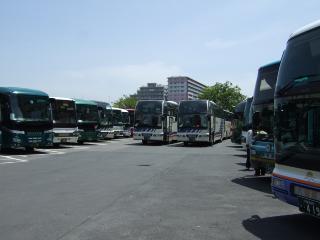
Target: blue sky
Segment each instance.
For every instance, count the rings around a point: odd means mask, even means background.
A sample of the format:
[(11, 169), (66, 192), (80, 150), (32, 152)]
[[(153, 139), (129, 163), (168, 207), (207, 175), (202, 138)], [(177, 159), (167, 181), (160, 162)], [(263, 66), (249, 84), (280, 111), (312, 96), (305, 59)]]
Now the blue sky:
[(286, 0), (272, 1), (252, 1), (176, 0), (153, 1), (149, 0), (120, 0), (116, 1), (100, 0), (30, 0), (26, 1), (8, 0), (0, 0), (0, 86), (17, 86), (41, 89), (53, 96), (76, 97), (108, 101), (113, 101), (124, 94), (134, 93), (138, 87), (149, 82), (167, 83), (167, 76), (186, 75), (208, 85), (218, 82), (230, 81), (240, 86), (246, 95), (252, 95), (258, 67), (280, 59), (288, 37), (292, 31), (319, 18), (320, 1), (290, 1)]

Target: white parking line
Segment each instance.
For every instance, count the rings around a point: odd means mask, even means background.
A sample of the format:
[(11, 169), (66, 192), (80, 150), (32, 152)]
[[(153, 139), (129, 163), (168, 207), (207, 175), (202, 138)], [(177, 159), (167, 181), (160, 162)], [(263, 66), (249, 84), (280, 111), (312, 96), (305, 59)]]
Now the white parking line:
[[(0, 164), (4, 164), (17, 163), (28, 162), (28, 160), (23, 159), (19, 159), (15, 157), (9, 156), (1, 156), (1, 158), (3, 158), (7, 159), (5, 160), (2, 160), (2, 161), (5, 161), (3, 162), (0, 162), (1, 163)], [(6, 161), (8, 158), (9, 161)]]
[(67, 153), (65, 152), (58, 151), (56, 150), (46, 149), (42, 149), (40, 150), (46, 152), (50, 154), (54, 154), (59, 155)]

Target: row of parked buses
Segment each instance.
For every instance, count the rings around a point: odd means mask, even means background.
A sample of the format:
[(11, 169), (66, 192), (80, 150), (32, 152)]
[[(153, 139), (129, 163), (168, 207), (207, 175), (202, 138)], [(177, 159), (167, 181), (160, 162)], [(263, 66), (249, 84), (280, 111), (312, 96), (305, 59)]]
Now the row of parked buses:
[[(253, 139), (251, 147), (251, 162), (253, 167), (263, 172), (272, 172), (272, 190), (275, 196), (281, 200), (297, 207), (303, 212), (320, 218), (320, 20), (302, 28), (293, 33), (290, 37), (280, 62), (276, 62), (260, 68), (259, 71), (253, 98), (239, 104), (234, 111), (238, 119), (234, 125), (243, 129), (242, 140), (246, 136), (245, 132), (249, 129), (253, 129)], [(234, 141), (239, 141), (239, 129), (233, 137)]]
[(133, 139), (137, 140), (141, 140), (143, 144), (154, 141), (169, 143), (175, 141), (183, 142), (186, 145), (197, 142), (211, 145), (215, 142), (221, 140), (231, 137), (231, 121), (233, 113), (223, 110), (212, 101), (204, 100), (195, 100), (181, 101), (178, 105), (176, 102), (159, 100), (144, 100), (137, 103), (135, 111), (135, 118)]
[(0, 148), (19, 148), (23, 147), (30, 151), (37, 147), (43, 147), (55, 145), (62, 143), (82, 143), (88, 141), (95, 141), (102, 139), (113, 138), (119, 136), (131, 136), (133, 124), (133, 109), (128, 110), (116, 108), (112, 108), (110, 104), (103, 102), (75, 99), (52, 97), (41, 91), (22, 88), (4, 87), (0, 87)]

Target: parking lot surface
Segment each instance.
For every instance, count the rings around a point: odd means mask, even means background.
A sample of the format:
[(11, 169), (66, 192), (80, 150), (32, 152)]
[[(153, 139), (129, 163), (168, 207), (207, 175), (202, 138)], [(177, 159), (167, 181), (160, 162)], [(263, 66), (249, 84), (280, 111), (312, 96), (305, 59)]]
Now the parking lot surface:
[(0, 156), (0, 239), (11, 240), (44, 240), (95, 239), (99, 240), (112, 239), (211, 239), (318, 239), (319, 220), (300, 213), (296, 208), (281, 202), (273, 197), (270, 188), (270, 176), (254, 177), (252, 172), (245, 169), (245, 152), (242, 147), (227, 140), (210, 147), (200, 146), (183, 147), (181, 143), (166, 145), (153, 144), (145, 146), (130, 139), (116, 139), (116, 140), (80, 145), (70, 145), (57, 148), (40, 149), (30, 155), (22, 151), (3, 152)]

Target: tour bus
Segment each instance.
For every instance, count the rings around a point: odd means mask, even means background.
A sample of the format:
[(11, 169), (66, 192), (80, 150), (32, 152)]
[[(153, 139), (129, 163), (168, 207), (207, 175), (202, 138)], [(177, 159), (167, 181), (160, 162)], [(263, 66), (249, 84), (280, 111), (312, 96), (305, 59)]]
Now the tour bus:
[(79, 134), (78, 142), (81, 143), (88, 141), (97, 141), (99, 137), (99, 119), (98, 108), (97, 104), (93, 101), (80, 99), (75, 99), (76, 106), (77, 112), (77, 122)]
[(250, 112), (253, 98), (251, 97), (246, 100), (246, 105), (245, 105), (243, 121), (242, 134), (241, 139), (242, 145), (245, 145), (246, 142), (247, 132), (249, 130), (251, 122)]
[(263, 176), (266, 172), (271, 173), (274, 167), (274, 139), (273, 135), (274, 123), (274, 93), (280, 62), (279, 61), (260, 67), (258, 71), (258, 75), (255, 87), (252, 105), (252, 123), (253, 139), (250, 152), (251, 167), (252, 167)]
[(211, 145), (218, 140), (222, 140), (223, 136), (223, 110), (218, 107), (214, 102), (206, 100), (190, 100), (186, 101), (181, 101), (179, 105), (178, 114), (178, 127), (177, 140), (183, 142), (185, 146), (189, 143), (197, 142), (208, 143), (208, 145)]
[(119, 108), (112, 107), (113, 123), (113, 128), (114, 136), (117, 137), (124, 136), (124, 122), (123, 118), (124, 114), (122, 112), (123, 109)]
[(276, 197), (288, 203), (299, 207), (300, 211), (304, 212), (313, 216), (320, 217), (320, 117), (320, 20), (298, 30), (290, 36), (284, 53), (281, 61), (275, 93), (275, 99), (274, 103), (275, 111), (275, 160), (276, 162), (272, 178), (272, 190)]
[(29, 89), (12, 87), (0, 87), (0, 98), (1, 120), (2, 142), (2, 148), (24, 148), (28, 151), (32, 151), (36, 147), (43, 147), (52, 146), (53, 136), (52, 130), (53, 126), (51, 115), (49, 97), (47, 94), (41, 91)]
[(129, 111), (125, 109), (121, 109), (122, 118), (123, 126), (123, 136), (126, 137), (130, 137), (131, 135), (130, 118)]
[(245, 106), (246, 104), (246, 100), (241, 102), (235, 107), (234, 111), (234, 115), (232, 121), (232, 132), (231, 141), (235, 143), (241, 144), (242, 131)]
[(78, 132), (77, 121), (75, 101), (73, 99), (57, 97), (50, 97), (50, 101), (52, 113), (53, 129), (53, 135), (54, 133), (53, 142), (54, 145), (58, 145), (62, 143), (77, 143), (78, 139)]
[(142, 140), (142, 144), (146, 144), (150, 141), (157, 141), (165, 143), (169, 143), (177, 140), (177, 118), (178, 104), (172, 101), (156, 100), (142, 100), (137, 103), (135, 111), (135, 127), (133, 137), (136, 140)]
[(128, 111), (129, 115), (129, 124), (130, 136), (133, 137), (134, 121), (135, 109), (125, 109)]
[(94, 102), (98, 105), (99, 123), (99, 138), (102, 139), (113, 139), (114, 137), (113, 126), (112, 109), (110, 104), (105, 102), (97, 101)]
[(223, 110), (223, 139), (227, 139), (230, 138), (232, 133), (231, 132), (232, 125), (233, 113), (230, 112), (226, 110)]

